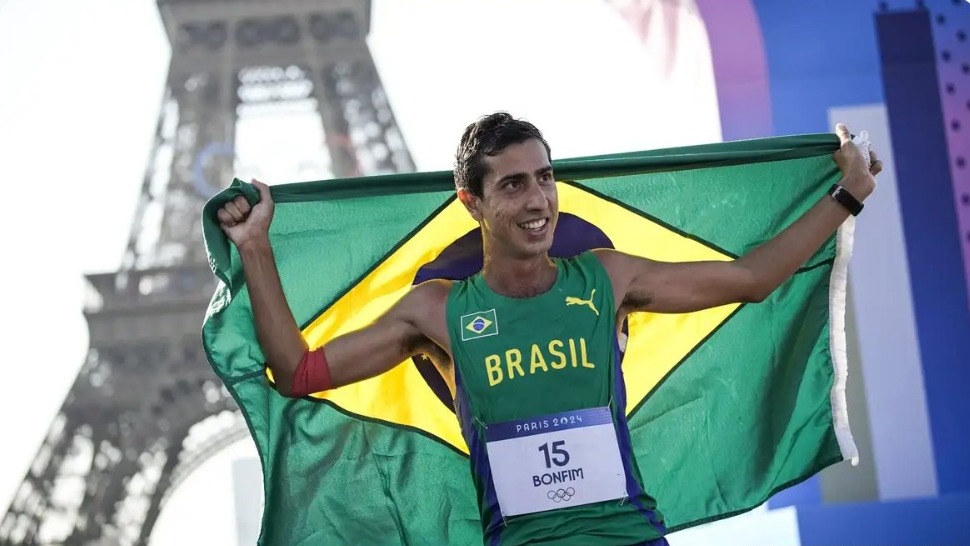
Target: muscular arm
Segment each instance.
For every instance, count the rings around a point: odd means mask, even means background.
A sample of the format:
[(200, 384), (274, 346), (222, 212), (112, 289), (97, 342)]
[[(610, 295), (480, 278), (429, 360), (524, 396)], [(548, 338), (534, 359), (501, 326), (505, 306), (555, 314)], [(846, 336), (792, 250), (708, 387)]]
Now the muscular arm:
[(761, 302), (804, 264), (848, 217), (848, 211), (833, 199), (825, 197), (799, 219), (774, 238), (737, 260), (676, 263), (659, 262), (608, 250), (596, 251), (614, 279), (616, 300), (620, 308), (628, 312), (641, 311), (664, 313), (677, 313), (690, 312), (737, 302)]
[(259, 238), (239, 246), (244, 272), (252, 307), (257, 338), (280, 393), (286, 395), (290, 394), (293, 376), (308, 347), (285, 299), (271, 246), (268, 239)]
[(339, 336), (327, 342), (322, 348), (329, 364), (333, 388), (353, 383), (379, 375), (389, 370), (403, 361), (416, 355), (432, 353), (434, 343), (427, 334), (434, 329), (431, 324), (436, 316), (444, 323), (445, 303), (449, 287), (445, 281), (430, 281), (414, 288), (372, 324), (362, 329)]
[[(795, 222), (771, 240), (737, 260), (678, 263), (663, 263), (606, 250), (598, 253), (611, 277), (618, 309), (624, 313), (643, 311), (666, 313), (690, 312), (732, 303), (762, 301), (809, 259), (849, 216), (847, 209), (827, 195)], [(836, 128), (841, 148), (832, 155), (843, 176), (840, 184), (862, 202), (875, 188), (875, 177), (882, 169), (881, 163), (871, 151), (868, 159), (852, 140), (848, 128), (839, 123)]]
[(252, 307), (257, 337), (273, 375), (279, 392), (285, 396), (300, 396), (305, 389), (323, 385), (333, 388), (371, 377), (388, 370), (410, 356), (434, 349), (432, 339), (447, 344), (443, 328), (446, 298), (451, 285), (445, 281), (430, 281), (416, 288), (376, 321), (367, 327), (330, 341), (323, 347), (310, 351), (285, 299), (268, 234), (275, 207), (270, 186), (256, 180), (252, 180), (260, 195), (258, 203), (252, 206), (244, 196), (238, 196), (216, 211), (220, 226), (240, 252)]
[[(372, 324), (362, 329), (334, 338), (318, 349), (324, 351), (332, 386), (336, 388), (378, 375), (416, 354), (428, 351), (430, 340), (422, 333), (421, 316), (428, 316), (435, 307), (445, 287), (434, 282), (416, 288)], [(308, 347), (286, 303), (269, 243), (259, 242), (240, 248), (252, 304), (257, 336), (274, 376), (278, 391), (285, 396), (292, 396), (294, 374), (308, 351)]]

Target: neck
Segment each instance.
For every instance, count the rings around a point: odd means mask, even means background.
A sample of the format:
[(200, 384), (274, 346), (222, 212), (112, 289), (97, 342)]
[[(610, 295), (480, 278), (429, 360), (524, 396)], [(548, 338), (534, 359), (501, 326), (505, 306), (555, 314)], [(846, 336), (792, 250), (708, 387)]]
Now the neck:
[(497, 255), (486, 251), (483, 270), (483, 278), (491, 290), (506, 297), (517, 298), (524, 298), (533, 297), (550, 290), (557, 278), (557, 270), (551, 259), (546, 254), (524, 258), (519, 258)]

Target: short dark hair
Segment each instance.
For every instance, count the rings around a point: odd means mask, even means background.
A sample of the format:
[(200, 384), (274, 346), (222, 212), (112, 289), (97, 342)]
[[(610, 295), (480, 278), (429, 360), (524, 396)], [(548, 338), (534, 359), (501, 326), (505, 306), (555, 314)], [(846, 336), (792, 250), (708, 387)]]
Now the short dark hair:
[(465, 129), (457, 151), (454, 172), (456, 188), (465, 188), (478, 197), (483, 197), (483, 180), (486, 173), (485, 157), (496, 155), (510, 145), (521, 143), (534, 138), (542, 141), (551, 162), (551, 151), (549, 145), (537, 127), (527, 121), (516, 119), (506, 112), (498, 112), (480, 118)]

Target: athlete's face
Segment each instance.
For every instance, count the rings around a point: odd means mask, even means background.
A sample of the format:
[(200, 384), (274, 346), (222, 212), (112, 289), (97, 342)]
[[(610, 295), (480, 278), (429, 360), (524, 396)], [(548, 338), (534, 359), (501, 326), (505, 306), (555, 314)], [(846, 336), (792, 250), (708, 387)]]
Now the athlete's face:
[(511, 145), (495, 156), (486, 157), (487, 173), (483, 181), (482, 198), (466, 196), (464, 200), (474, 218), (483, 224), (483, 235), (490, 243), (487, 248), (518, 258), (526, 258), (547, 253), (551, 247), (558, 213), (558, 196), (552, 168), (546, 149), (539, 139), (531, 139), (522, 143)]

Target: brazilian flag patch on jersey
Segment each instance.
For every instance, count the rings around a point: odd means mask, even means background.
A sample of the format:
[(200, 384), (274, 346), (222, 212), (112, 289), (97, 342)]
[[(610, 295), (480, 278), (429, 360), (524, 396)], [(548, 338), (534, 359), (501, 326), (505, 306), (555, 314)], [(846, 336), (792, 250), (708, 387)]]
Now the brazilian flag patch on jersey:
[(495, 309), (492, 309), (487, 311), (469, 314), (461, 317), (461, 322), (462, 340), (467, 341), (479, 338), (495, 335), (498, 333), (498, 327)]

